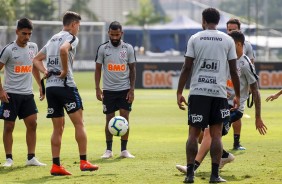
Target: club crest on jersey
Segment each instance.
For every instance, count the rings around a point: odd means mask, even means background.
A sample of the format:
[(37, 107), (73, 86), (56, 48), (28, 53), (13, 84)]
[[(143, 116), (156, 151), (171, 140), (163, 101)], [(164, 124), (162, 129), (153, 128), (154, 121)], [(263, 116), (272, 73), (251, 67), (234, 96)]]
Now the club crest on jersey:
[(4, 110), (3, 115), (3, 117), (7, 118), (10, 117), (10, 110)]
[(29, 59), (32, 60), (33, 59), (35, 55), (33, 51), (31, 50), (29, 50)]
[(120, 52), (120, 59), (125, 59), (127, 55), (127, 52), (124, 50)]

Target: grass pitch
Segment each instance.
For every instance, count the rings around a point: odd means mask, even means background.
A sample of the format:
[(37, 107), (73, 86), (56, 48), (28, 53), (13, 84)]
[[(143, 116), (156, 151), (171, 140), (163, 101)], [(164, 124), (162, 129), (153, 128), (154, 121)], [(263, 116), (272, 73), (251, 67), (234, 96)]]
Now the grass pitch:
[[(61, 163), (74, 175), (70, 176), (55, 177), (50, 175), (50, 170), (52, 162), (51, 154), (50, 137), (52, 130), (51, 120), (45, 118), (46, 114), (46, 101), (36, 101), (39, 110), (38, 119), (37, 140), (36, 155), (40, 161), (49, 164), (45, 167), (25, 167), (26, 158), (25, 127), (22, 121), (17, 120), (14, 132), (14, 141), (13, 148), (14, 166), (10, 168), (0, 167), (0, 183), (17, 183), (21, 184), (38, 183), (66, 183), (70, 184), (103, 183), (139, 184), (182, 183), (185, 176), (175, 169), (175, 164), (185, 164), (185, 145), (188, 130), (187, 123), (187, 111), (182, 111), (177, 108), (175, 90), (135, 90), (135, 99), (130, 117), (130, 136), (128, 144), (128, 150), (135, 155), (136, 159), (122, 159), (118, 158), (120, 151), (120, 142), (119, 137), (114, 137), (113, 149), (114, 158), (107, 160), (99, 159), (105, 150), (105, 142), (104, 131), (105, 117), (102, 112), (101, 102), (97, 101), (95, 95), (93, 73), (87, 72), (75, 73), (76, 82), (83, 100), (85, 125), (88, 135), (88, 158), (91, 162), (99, 165), (100, 169), (95, 172), (80, 172), (79, 167), (79, 158), (77, 145), (74, 136), (74, 127), (67, 116), (61, 151)], [(254, 107), (245, 111), (251, 118), (243, 118), (243, 124), (241, 142), (248, 149), (244, 151), (232, 151), (233, 137), (233, 131), (223, 138), (224, 147), (232, 152), (236, 157), (234, 162), (226, 165), (219, 174), (230, 183), (247, 184), (282, 183), (282, 157), (281, 153), (282, 107), (281, 99), (266, 103), (263, 99), (278, 90), (262, 90), (262, 117), (268, 128), (267, 135), (262, 136), (255, 130), (254, 119)], [(211, 163), (209, 154), (196, 173), (195, 183), (208, 183), (210, 174)], [(0, 151), (2, 166), (5, 158), (3, 143), (0, 143), (2, 147)], [(37, 87), (34, 95), (38, 98)], [(184, 94), (188, 95), (187, 89)]]

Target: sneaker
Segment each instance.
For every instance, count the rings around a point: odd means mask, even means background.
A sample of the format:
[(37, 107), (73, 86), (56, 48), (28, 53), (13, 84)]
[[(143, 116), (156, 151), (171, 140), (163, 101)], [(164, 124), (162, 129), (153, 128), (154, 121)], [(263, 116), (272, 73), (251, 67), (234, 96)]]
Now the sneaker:
[(51, 175), (56, 176), (73, 175), (71, 173), (66, 170), (63, 166), (59, 166), (55, 164), (53, 164), (51, 169), (50, 171)]
[(134, 158), (136, 157), (132, 155), (132, 153), (131, 155), (129, 151), (125, 150), (124, 150), (120, 153), (120, 157), (123, 158)]
[(220, 165), (219, 164), (219, 169), (221, 169), (225, 166), (224, 165), (233, 161), (234, 161), (235, 157), (233, 154), (229, 153), (228, 157), (226, 158), (221, 158)]
[(183, 182), (184, 183), (194, 183), (194, 175), (188, 175), (190, 176), (186, 176)]
[(91, 164), (90, 162), (84, 160), (80, 160), (80, 170), (83, 171), (94, 171), (99, 169), (100, 168), (96, 165)]
[(220, 177), (221, 176), (216, 177), (213, 175), (211, 175), (209, 183), (215, 183), (226, 182), (226, 180)]
[(113, 152), (110, 150), (106, 150), (105, 153), (100, 157), (103, 159), (108, 159), (112, 157), (113, 157)]
[(240, 144), (237, 145), (233, 145), (233, 150), (245, 150), (247, 149)]
[(31, 159), (26, 161), (26, 166), (46, 166), (46, 164), (39, 162), (36, 157), (34, 157)]
[(177, 169), (181, 172), (185, 174), (187, 173), (187, 166), (177, 165), (176, 164), (176, 169)]
[(11, 158), (7, 158), (5, 164), (4, 162), (3, 167), (11, 167), (13, 164), (13, 160)]

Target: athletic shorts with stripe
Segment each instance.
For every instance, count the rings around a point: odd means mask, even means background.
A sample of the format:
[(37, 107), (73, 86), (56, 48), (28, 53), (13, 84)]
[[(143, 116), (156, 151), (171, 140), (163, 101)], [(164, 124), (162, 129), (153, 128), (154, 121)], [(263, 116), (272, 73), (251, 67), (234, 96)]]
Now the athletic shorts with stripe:
[(212, 125), (220, 123), (222, 123), (230, 118), (230, 111), (228, 107), (228, 103), (226, 98), (212, 97), (208, 96), (194, 95), (190, 95), (188, 101), (188, 124), (192, 126), (197, 127), (202, 129), (208, 127), (208, 125)]
[(83, 108), (82, 100), (80, 96), (77, 88), (71, 87), (47, 87), (46, 90), (46, 96), (48, 105), (47, 114), (47, 118), (51, 118), (62, 117), (64, 116), (64, 109), (66, 110), (67, 114), (69, 114), (75, 112), (80, 109), (84, 109)]
[(1, 104), (0, 111), (0, 119), (5, 119), (3, 120), (11, 121), (15, 122), (16, 118), (19, 117), (19, 119), (23, 119), (31, 115), (38, 113), (38, 108), (37, 110), (36, 104), (34, 100), (34, 96), (33, 94), (25, 95), (19, 94), (7, 93), (7, 94), (9, 97), (9, 103), (2, 102)]
[(128, 103), (128, 102), (126, 98), (127, 94), (129, 90), (128, 88), (128, 90), (116, 91), (112, 91), (104, 90), (103, 93), (104, 96), (103, 101), (103, 113), (105, 114), (109, 114), (114, 112), (120, 109), (125, 109), (123, 110), (131, 111), (132, 109), (132, 103)]

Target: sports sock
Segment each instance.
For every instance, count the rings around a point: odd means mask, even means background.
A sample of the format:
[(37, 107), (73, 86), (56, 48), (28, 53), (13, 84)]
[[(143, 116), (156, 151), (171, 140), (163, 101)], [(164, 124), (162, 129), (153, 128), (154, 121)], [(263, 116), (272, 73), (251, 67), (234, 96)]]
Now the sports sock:
[(13, 154), (6, 154), (6, 159), (10, 158), (11, 159), (13, 160), (12, 155)]
[(112, 146), (113, 140), (109, 140), (111, 141), (106, 141), (107, 149), (108, 150), (112, 151)]
[(228, 158), (229, 154), (228, 152), (223, 149), (222, 157), (220, 158)]
[(196, 164), (187, 164), (187, 171), (186, 176), (194, 175), (194, 165)]
[(234, 145), (239, 145), (240, 143), (240, 134), (234, 134)]
[(194, 170), (195, 172), (200, 165), (200, 161), (199, 163), (196, 159), (195, 162)]
[(128, 140), (121, 140), (121, 151), (123, 151), (127, 149), (127, 144)]
[(87, 158), (86, 155), (80, 155), (80, 160), (82, 160), (86, 161)]
[(212, 175), (216, 177), (217, 179), (219, 176), (219, 164), (215, 163), (212, 163)]
[(35, 154), (33, 153), (31, 154), (27, 154), (27, 159), (30, 160), (34, 157), (35, 157)]
[(55, 164), (59, 166), (60, 166), (60, 157), (56, 157), (51, 160), (53, 160), (53, 164)]

